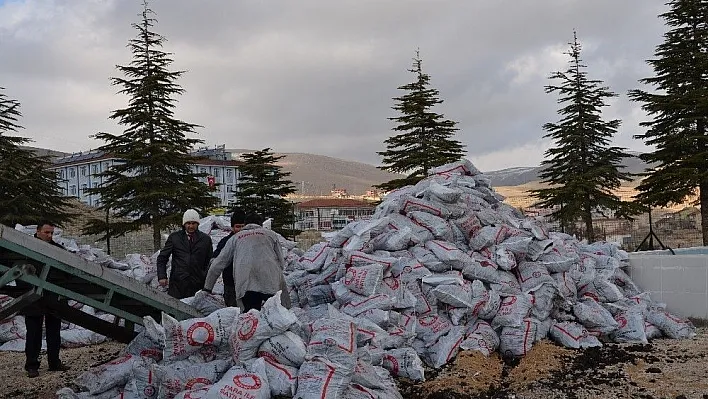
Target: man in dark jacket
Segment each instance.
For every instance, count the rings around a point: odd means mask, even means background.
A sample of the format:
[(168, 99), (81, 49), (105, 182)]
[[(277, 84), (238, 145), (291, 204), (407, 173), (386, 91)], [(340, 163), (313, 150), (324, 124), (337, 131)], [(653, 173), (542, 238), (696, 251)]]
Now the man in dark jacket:
[[(56, 294), (46, 293), (39, 301), (26, 307), (19, 313), (24, 315), (26, 327), (26, 337), (25, 352), (26, 358), (25, 369), (29, 378), (35, 378), (39, 376), (40, 358), (42, 343), (42, 325), (46, 326), (46, 334), (48, 365), (48, 371), (65, 371), (70, 368), (62, 364), (59, 356), (61, 340), (60, 332), (61, 328), (61, 319), (48, 312), (41, 303), (46, 300), (58, 300)], [(34, 237), (50, 244), (64, 249), (64, 247), (52, 240), (55, 225), (47, 221), (42, 221), (38, 223)]]
[[(218, 243), (216, 248), (213, 253), (212, 258), (216, 258), (230, 238), (235, 234), (239, 232), (244, 225), (244, 220), (246, 216), (245, 212), (240, 207), (235, 207), (230, 219), (232, 231)], [(222, 277), (224, 286), (224, 299), (227, 306), (233, 307), (237, 306), (237, 299), (235, 293), (235, 288), (233, 272), (233, 265), (229, 264), (222, 273)]]
[[(211, 238), (206, 234), (198, 230), (200, 217), (194, 209), (188, 209), (183, 216), (183, 229), (172, 233), (168, 238), (164, 247), (160, 252), (157, 258), (157, 273), (160, 286), (168, 286), (168, 294), (179, 299), (187, 298), (192, 296), (203, 287), (212, 253), (212, 245)], [(168, 282), (167, 270), (167, 262), (171, 255), (171, 271)]]

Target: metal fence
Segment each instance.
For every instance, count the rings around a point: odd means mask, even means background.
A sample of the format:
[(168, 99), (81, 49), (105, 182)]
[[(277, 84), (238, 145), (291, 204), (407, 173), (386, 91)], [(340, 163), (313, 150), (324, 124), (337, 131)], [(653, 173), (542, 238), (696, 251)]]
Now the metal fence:
[[(152, 233), (152, 229), (143, 229), (143, 230), (126, 233), (126, 235), (121, 237), (115, 237), (110, 239), (110, 255), (117, 259), (123, 259), (127, 254), (136, 253), (149, 255), (154, 253)], [(64, 234), (63, 236), (74, 240), (80, 245), (89, 245), (93, 247), (101, 249), (108, 254), (108, 246), (106, 240), (99, 240), (99, 235), (78, 235)], [(171, 232), (164, 230), (161, 245), (164, 245), (166, 235)]]
[[(632, 220), (604, 218), (597, 218), (593, 220), (593, 228), (595, 232), (596, 239), (618, 243), (624, 250), (633, 251), (640, 249), (658, 249), (662, 247), (675, 248), (701, 246), (703, 241), (700, 220), (700, 214), (693, 208), (687, 208), (681, 211), (674, 211), (666, 209), (656, 209), (651, 211), (651, 223), (652, 227), (650, 230), (650, 217), (649, 213), (637, 216)], [(580, 238), (584, 238), (584, 226), (578, 224), (573, 231), (566, 232), (575, 234)], [(554, 231), (561, 231), (560, 226), (549, 222), (550, 229)]]

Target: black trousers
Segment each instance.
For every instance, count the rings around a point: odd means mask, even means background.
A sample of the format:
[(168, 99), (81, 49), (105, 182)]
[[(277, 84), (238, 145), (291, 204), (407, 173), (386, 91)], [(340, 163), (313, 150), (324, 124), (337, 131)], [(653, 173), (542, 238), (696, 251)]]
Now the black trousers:
[(224, 299), (227, 306), (232, 307), (237, 306), (237, 300), (235, 290), (235, 284), (233, 274), (233, 265), (229, 264), (222, 273), (222, 276), (224, 288)]
[(25, 315), (26, 332), (27, 330), (25, 351), (26, 357), (25, 370), (38, 370), (40, 366), (40, 357), (42, 345), (42, 325), (45, 324), (46, 328), (46, 336), (48, 364), (50, 368), (60, 366), (60, 361), (59, 354), (60, 350), (61, 340), (60, 332), (61, 328), (61, 319), (47, 313), (42, 314)]
[(244, 312), (247, 312), (251, 309), (255, 309), (260, 311), (263, 304), (266, 300), (273, 296), (273, 294), (266, 294), (259, 292), (251, 291), (247, 291), (242, 299), (244, 307)]
[(168, 295), (178, 299), (182, 299), (194, 296), (203, 286), (204, 282), (202, 282), (191, 280), (181, 280), (175, 277), (170, 276), (169, 283), (168, 291)]

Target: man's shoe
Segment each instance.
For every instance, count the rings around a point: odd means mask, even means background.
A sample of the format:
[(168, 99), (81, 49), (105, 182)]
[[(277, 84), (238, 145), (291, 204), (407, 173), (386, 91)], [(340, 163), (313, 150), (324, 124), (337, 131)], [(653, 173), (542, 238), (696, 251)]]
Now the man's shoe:
[(38, 370), (33, 369), (31, 370), (27, 370), (27, 374), (28, 378), (35, 378), (39, 376), (39, 374)]
[(48, 371), (67, 371), (71, 368), (70, 367), (63, 364), (64, 363), (59, 363), (58, 365), (54, 366), (50, 366), (48, 369)]

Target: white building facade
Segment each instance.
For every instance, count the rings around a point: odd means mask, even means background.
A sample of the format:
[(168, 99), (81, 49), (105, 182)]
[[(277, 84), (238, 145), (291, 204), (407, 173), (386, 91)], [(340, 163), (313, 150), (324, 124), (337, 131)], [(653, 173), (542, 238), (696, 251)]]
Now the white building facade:
[[(52, 169), (57, 172), (59, 179), (59, 188), (65, 196), (74, 197), (86, 204), (96, 207), (100, 205), (100, 195), (86, 193), (88, 188), (99, 188), (104, 181), (100, 174), (117, 164), (124, 163), (120, 159), (99, 151), (77, 153), (55, 160)], [(199, 179), (205, 184), (213, 184), (214, 189), (211, 193), (220, 200), (220, 206), (224, 207), (232, 205), (235, 201), (234, 195), (238, 190), (240, 175), (238, 166), (243, 162), (233, 160), (230, 153), (224, 151), (223, 146), (212, 149), (200, 149), (191, 154), (200, 158), (192, 168), (193, 173), (205, 173), (209, 176)]]

